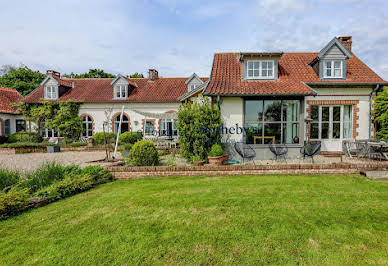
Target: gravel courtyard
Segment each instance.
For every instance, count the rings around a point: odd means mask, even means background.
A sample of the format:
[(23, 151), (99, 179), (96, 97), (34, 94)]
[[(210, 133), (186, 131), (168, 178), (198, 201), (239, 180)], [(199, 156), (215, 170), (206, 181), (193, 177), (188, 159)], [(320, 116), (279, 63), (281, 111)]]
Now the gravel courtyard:
[[(16, 169), (24, 171), (33, 170), (37, 168), (41, 165), (46, 162), (50, 162), (55, 161), (61, 164), (66, 165), (76, 164), (82, 167), (98, 164), (103, 165), (101, 162), (97, 163), (87, 163), (89, 162), (104, 159), (105, 157), (105, 151), (80, 152), (76, 151), (67, 151), (69, 152), (51, 153), (31, 153), (11, 155), (0, 154), (0, 168)], [(121, 154), (117, 153), (117, 157), (121, 159)]]

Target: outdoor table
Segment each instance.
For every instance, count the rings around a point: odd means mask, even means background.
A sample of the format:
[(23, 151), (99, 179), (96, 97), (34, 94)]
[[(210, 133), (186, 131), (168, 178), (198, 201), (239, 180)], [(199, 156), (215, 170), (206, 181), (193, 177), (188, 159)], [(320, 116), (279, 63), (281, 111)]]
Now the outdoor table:
[(388, 152), (383, 151), (387, 148), (388, 148), (388, 143), (384, 142), (367, 142), (368, 146), (376, 148), (377, 152), (379, 152), (382, 156), (384, 158), (387, 160), (388, 160)]

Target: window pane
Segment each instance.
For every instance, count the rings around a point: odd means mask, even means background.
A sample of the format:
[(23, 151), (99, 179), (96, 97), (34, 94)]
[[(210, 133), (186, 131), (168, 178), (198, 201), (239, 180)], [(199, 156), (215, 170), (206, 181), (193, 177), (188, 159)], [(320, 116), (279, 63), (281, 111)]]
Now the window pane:
[(337, 106), (334, 106), (333, 109), (333, 121), (340, 121), (341, 119), (341, 107)]
[(341, 68), (341, 62), (339, 61), (334, 61), (334, 68)]
[(271, 68), (269, 71), (268, 69), (268, 76), (271, 77), (273, 76), (273, 73)]
[(351, 121), (349, 122), (344, 122), (343, 135), (344, 135), (343, 138), (352, 138), (352, 123)]
[(319, 106), (315, 105), (311, 106), (311, 119), (314, 121), (318, 121), (319, 117)]
[(263, 69), (262, 70), (262, 77), (266, 77), (267, 75), (267, 70)]
[(274, 62), (270, 61), (268, 63), (268, 68), (271, 69), (273, 68), (273, 63)]
[(270, 100), (268, 101), (264, 101), (264, 109), (265, 121), (281, 121), (281, 101), (279, 100)]
[(259, 101), (255, 100), (254, 101), (250, 100), (245, 102), (245, 121), (248, 122), (258, 121), (262, 121), (263, 109), (263, 101)]
[(326, 63), (326, 67), (327, 69), (331, 69), (331, 61), (327, 61)]
[(83, 124), (83, 131), (82, 136), (85, 136), (86, 138), (87, 134), (87, 126), (84, 122)]
[(344, 119), (342, 120), (347, 121), (352, 121), (352, 105), (345, 105), (344, 108)]
[(334, 77), (341, 77), (341, 70), (339, 69), (334, 69)]
[(253, 64), (254, 69), (258, 70), (259, 68), (259, 66), (260, 62), (254, 62), (254, 66)]
[(296, 136), (299, 140), (299, 123), (284, 123), (283, 126), (283, 143), (290, 144), (299, 143), (300, 140), (295, 142), (294, 139), (296, 140)]
[(253, 69), (253, 62), (248, 62), (248, 69)]
[(286, 100), (288, 101), (283, 101), (283, 121), (299, 121), (300, 104), (299, 100)]
[(321, 138), (324, 139), (328, 139), (329, 137), (329, 123), (322, 123), (321, 126)]
[(123, 97), (124, 98), (126, 93), (125, 92), (125, 86), (121, 86), (121, 97)]
[(254, 75), (255, 77), (259, 77), (259, 70), (254, 70)]
[(330, 77), (331, 75), (331, 71), (332, 70), (328, 69), (326, 71), (326, 76)]
[(267, 69), (267, 62), (265, 61), (263, 62), (262, 63), (262, 67), (263, 69)]
[(263, 144), (262, 131), (262, 124), (247, 124), (246, 141), (247, 144)]
[(280, 143), (281, 137), (281, 124), (279, 123), (272, 123), (268, 124), (268, 123), (264, 125), (264, 142), (265, 144), (269, 144), (270, 142), (279, 143)]
[(319, 124), (317, 123), (312, 123), (311, 126), (310, 138), (313, 139), (318, 139), (319, 137)]
[(328, 123), (329, 119), (329, 107), (327, 106), (323, 106), (322, 109), (322, 116), (321, 120), (323, 121), (327, 121)]
[(339, 139), (340, 137), (340, 123), (333, 123), (333, 139)]
[(150, 121), (146, 121), (145, 129), (145, 133), (148, 134), (152, 134), (154, 130), (154, 126), (152, 122)]
[(248, 70), (248, 77), (253, 77), (253, 70)]

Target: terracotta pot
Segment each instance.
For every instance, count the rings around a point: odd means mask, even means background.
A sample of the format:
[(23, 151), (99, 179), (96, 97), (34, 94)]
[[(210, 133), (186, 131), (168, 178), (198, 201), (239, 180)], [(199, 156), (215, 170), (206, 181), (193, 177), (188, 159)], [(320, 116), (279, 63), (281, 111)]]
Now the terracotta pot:
[(208, 159), (210, 164), (213, 165), (225, 165), (226, 162), (228, 158), (228, 154), (225, 154), (225, 155), (210, 157), (209, 155)]
[(205, 164), (205, 161), (201, 160), (203, 161), (195, 161), (192, 163), (196, 166), (201, 166)]

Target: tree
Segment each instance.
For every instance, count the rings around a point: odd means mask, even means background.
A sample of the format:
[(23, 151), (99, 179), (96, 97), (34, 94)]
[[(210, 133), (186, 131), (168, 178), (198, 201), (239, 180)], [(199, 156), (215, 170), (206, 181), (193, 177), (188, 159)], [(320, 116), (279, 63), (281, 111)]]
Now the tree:
[(388, 138), (388, 87), (385, 87), (384, 90), (375, 97), (374, 112), (375, 121), (378, 123), (378, 129), (376, 133), (377, 138), (387, 140)]
[(38, 71), (34, 71), (23, 65), (17, 68), (4, 65), (2, 68), (2, 71), (9, 72), (0, 76), (0, 86), (5, 87), (11, 88), (16, 90), (23, 96), (25, 96), (36, 88), (40, 86), (40, 84), (46, 76)]
[(187, 102), (179, 107), (178, 116), (178, 123), (177, 128), (179, 131), (179, 139), (181, 154), (188, 159), (191, 159), (194, 155), (199, 156), (205, 160), (213, 144), (219, 144), (221, 140), (221, 128), (221, 114), (219, 108), (216, 106), (212, 106), (208, 98), (202, 97), (199, 100), (193, 103)]
[(87, 73), (79, 74), (75, 74), (72, 72), (69, 74), (64, 74), (63, 77), (70, 78), (109, 78), (115, 78), (116, 76), (112, 74), (108, 73), (101, 69), (89, 69), (89, 72)]
[(137, 72), (133, 74), (128, 76), (127, 74), (127, 77), (132, 78), (144, 78), (144, 75), (140, 73)]

